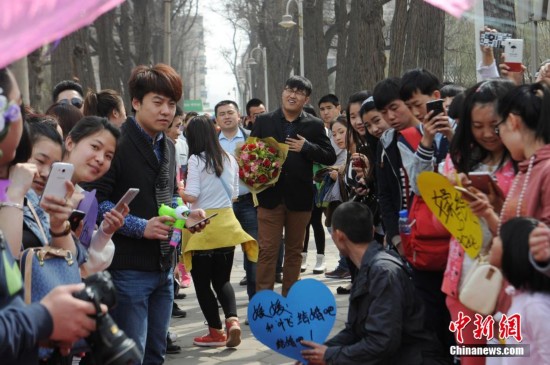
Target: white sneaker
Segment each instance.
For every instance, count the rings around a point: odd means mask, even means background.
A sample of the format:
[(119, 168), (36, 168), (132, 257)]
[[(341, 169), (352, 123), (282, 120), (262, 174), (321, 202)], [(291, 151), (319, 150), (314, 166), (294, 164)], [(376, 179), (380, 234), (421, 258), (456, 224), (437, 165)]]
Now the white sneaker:
[(316, 274), (320, 274), (324, 273), (326, 268), (325, 261), (325, 255), (321, 254), (317, 254), (316, 264), (313, 270), (313, 273)]
[(302, 273), (306, 271), (308, 265), (307, 264), (307, 252), (303, 252), (301, 253), (302, 257), (301, 270)]

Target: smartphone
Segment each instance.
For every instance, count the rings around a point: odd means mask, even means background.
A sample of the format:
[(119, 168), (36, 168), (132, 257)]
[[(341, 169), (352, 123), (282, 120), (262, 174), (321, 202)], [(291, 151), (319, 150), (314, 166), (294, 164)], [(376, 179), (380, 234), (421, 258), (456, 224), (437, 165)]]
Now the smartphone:
[(186, 225), (186, 228), (194, 228), (199, 225), (199, 224), (208, 220), (218, 215), (218, 213), (215, 213), (197, 222), (191, 226), (187, 227)]
[(74, 170), (74, 166), (69, 163), (57, 162), (52, 164), (51, 170), (43, 192), (42, 196), (48, 195), (57, 197), (61, 198), (65, 198), (67, 194), (67, 188), (65, 182), (71, 180)]
[(458, 186), (454, 186), (454, 187), (457, 191), (461, 192), (462, 196), (463, 199), (469, 202), (474, 201), (478, 198), (471, 192), (465, 188)]
[(511, 72), (522, 72), (523, 53), (524, 39), (508, 39), (504, 41), (505, 64), (509, 67)]
[(493, 175), (487, 172), (470, 172), (468, 175), (469, 180), (473, 183), (470, 185), (485, 193), (486, 194), (490, 194), (489, 187), (490, 185), (496, 195), (502, 198), (506, 198), (504, 194), (498, 185), (496, 180)]
[(117, 203), (113, 209), (118, 211), (121, 212), (123, 211), (123, 204), (125, 204), (129, 205), (132, 200), (137, 196), (140, 190), (137, 188), (130, 188)]
[(489, 194), (489, 184), (494, 185), (494, 178), (491, 173), (485, 172), (469, 172), (468, 177), (471, 182), (471, 186), (472, 186), (486, 194)]
[(444, 109), (443, 104), (444, 100), (442, 99), (437, 99), (439, 100), (434, 100), (426, 103), (426, 109), (428, 114), (430, 111), (434, 111), (434, 112), (431, 117), (432, 118), (438, 115), (443, 113), (444, 115)]
[(86, 214), (85, 212), (78, 210), (74, 209), (68, 219), (69, 222), (71, 227), (71, 230), (74, 231), (77, 229), (81, 221), (82, 221)]
[(480, 46), (488, 47), (497, 48), (501, 47), (504, 41), (512, 37), (511, 33), (489, 32), (480, 32)]

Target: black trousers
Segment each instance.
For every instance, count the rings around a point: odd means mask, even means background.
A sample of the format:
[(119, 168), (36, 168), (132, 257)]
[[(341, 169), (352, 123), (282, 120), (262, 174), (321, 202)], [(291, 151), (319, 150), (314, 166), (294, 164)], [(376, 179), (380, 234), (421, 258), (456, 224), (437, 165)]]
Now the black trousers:
[(325, 235), (324, 226), (322, 222), (322, 216), (324, 209), (314, 205), (311, 216), (310, 221), (306, 229), (306, 234), (304, 242), (304, 247), (302, 252), (307, 252), (308, 250), (309, 235), (310, 226), (313, 227), (314, 234), (316, 246), (317, 254), (325, 255)]
[(226, 318), (237, 316), (236, 302), (233, 288), (230, 282), (230, 277), (234, 256), (234, 247), (202, 251), (195, 251), (192, 258), (192, 268), (191, 273), (199, 305), (210, 328), (223, 329), (218, 309), (217, 300), (220, 302)]

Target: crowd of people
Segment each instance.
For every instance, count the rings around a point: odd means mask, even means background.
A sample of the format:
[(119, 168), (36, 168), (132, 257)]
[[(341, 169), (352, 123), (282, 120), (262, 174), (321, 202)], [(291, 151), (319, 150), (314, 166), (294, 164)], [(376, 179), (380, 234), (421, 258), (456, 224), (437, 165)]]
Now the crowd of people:
[[(372, 90), (352, 93), (344, 109), (336, 95), (329, 93), (318, 100), (317, 107), (310, 105), (311, 81), (301, 76), (291, 76), (282, 88), (280, 107), (267, 111), (259, 98), (250, 100), (242, 117), (237, 102), (225, 99), (216, 104), (213, 117), (185, 112), (176, 105), (182, 96), (182, 80), (173, 68), (164, 64), (134, 67), (128, 83), (131, 103), (129, 116), (117, 90), (84, 91), (76, 81), (62, 81), (53, 88), (52, 103), (44, 115), (23, 104), (19, 85), (8, 68), (0, 69), (0, 172), (5, 186), (0, 204), (0, 339), (0, 359), (7, 364), (70, 364), (78, 354), (82, 365), (98, 363), (93, 356), (71, 351), (73, 344), (96, 331), (97, 307), (72, 295), (84, 288), (83, 284), (59, 285), (34, 302), (22, 299), (26, 280), (15, 264), (25, 250), (50, 246), (68, 253), (79, 266), (82, 279), (107, 270), (117, 293), (117, 306), (108, 310), (115, 323), (134, 341), (142, 364), (163, 364), (166, 353), (179, 351), (168, 331), (171, 316), (185, 317), (175, 303), (179, 287), (191, 279), (208, 329), (206, 334), (192, 339), (197, 347), (237, 347), (241, 341), (241, 325), (230, 280), (236, 245), (243, 249), (248, 298), (281, 282), (284, 297), (307, 268), (309, 232), (312, 228), (317, 249), (313, 272), (328, 278), (351, 279), (350, 285), (338, 288), (338, 294), (350, 294), (347, 327), (323, 345), (303, 340), (303, 357), (311, 364), (504, 364), (549, 363), (549, 330), (542, 319), (550, 310), (550, 195), (548, 188), (550, 136), (550, 61), (542, 63), (536, 83), (524, 83), (521, 73), (512, 72), (505, 63), (498, 64), (486, 48), (478, 71), (484, 80), (472, 86), (444, 83), (427, 69), (409, 69), (399, 78), (382, 79)], [(505, 277), (493, 313), (495, 318), (520, 315), (520, 339), (494, 336), (498, 343), (529, 344), (530, 358), (453, 357), (449, 348), (458, 344), (484, 346), (492, 339), (476, 334), (477, 325), (473, 320), (456, 331), (449, 330), (465, 316), (474, 318), (481, 314), (460, 299), (464, 281), (482, 255)], [(462, 243), (447, 231), (427, 208), (416, 178), (425, 171), (439, 173), (466, 192), (461, 196), (479, 220), (483, 233), (482, 246), (476, 258), (467, 254)], [(273, 138), (289, 148), (277, 183), (253, 197), (249, 186), (240, 180), (235, 150), (250, 137)], [(72, 167), (72, 176), (63, 183), (66, 194), (62, 197), (44, 192), (50, 172), (58, 161)], [(75, 209), (83, 208), (83, 201), (91, 201), (98, 211), (92, 232), (69, 222)], [(325, 228), (330, 232), (341, 256), (337, 267), (325, 273)], [(494, 180), (487, 189), (473, 186), (471, 175), (485, 172)], [(130, 188), (140, 192), (130, 203), (116, 204)], [(175, 209), (176, 215), (159, 214), (161, 204)], [(177, 235), (176, 220), (185, 220), (182, 237)]]

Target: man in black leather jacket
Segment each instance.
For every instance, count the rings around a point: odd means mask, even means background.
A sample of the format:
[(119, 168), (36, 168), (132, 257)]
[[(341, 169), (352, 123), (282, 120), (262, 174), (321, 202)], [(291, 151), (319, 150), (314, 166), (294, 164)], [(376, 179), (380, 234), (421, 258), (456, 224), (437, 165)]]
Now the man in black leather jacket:
[(382, 245), (372, 240), (373, 234), (372, 214), (365, 205), (357, 202), (342, 203), (334, 212), (332, 217), (333, 239), (342, 254), (350, 258), (360, 270), (351, 290), (348, 318), (345, 328), (323, 345), (307, 341), (301, 343), (312, 348), (302, 351), (302, 356), (311, 364), (446, 364), (446, 358), (438, 352), (434, 335), (424, 328), (424, 308), (421, 299), (417, 296), (407, 268), (398, 256), (384, 250)]

